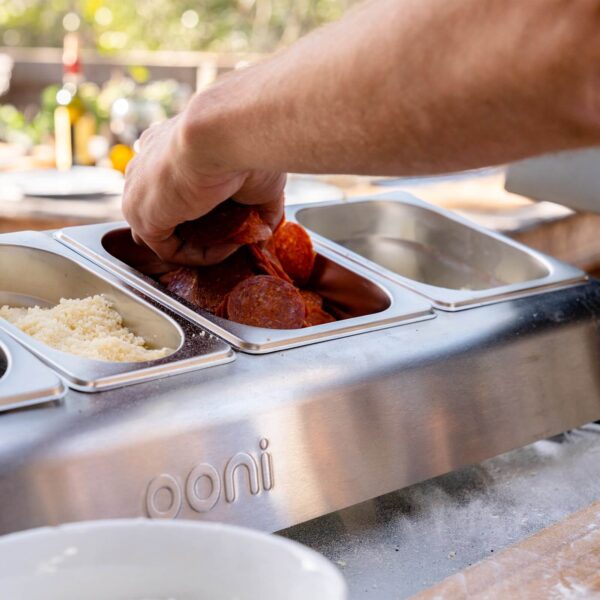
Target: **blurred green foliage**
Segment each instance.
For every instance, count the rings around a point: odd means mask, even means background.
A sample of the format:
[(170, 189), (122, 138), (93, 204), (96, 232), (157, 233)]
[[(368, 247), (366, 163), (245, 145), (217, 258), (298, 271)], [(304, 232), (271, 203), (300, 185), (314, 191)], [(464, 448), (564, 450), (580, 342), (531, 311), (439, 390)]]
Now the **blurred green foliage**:
[[(119, 98), (134, 100), (139, 103), (150, 102), (155, 104), (163, 117), (170, 117), (180, 112), (191, 94), (191, 90), (174, 80), (170, 79), (149, 81), (141, 83), (132, 76), (112, 78), (100, 87), (92, 82), (84, 82), (78, 86), (78, 95), (88, 113), (94, 116), (98, 129), (110, 121), (112, 104)], [(54, 112), (57, 106), (57, 93), (61, 86), (56, 84), (48, 86), (41, 92), (39, 108), (32, 112), (33, 107), (28, 107), (24, 112), (9, 104), (0, 104), (0, 141), (17, 144), (28, 149), (37, 144), (51, 142), (54, 126)], [(141, 78), (144, 73), (138, 69), (133, 71)]]
[[(49, 141), (53, 133), (54, 123), (54, 111), (57, 105), (56, 95), (61, 86), (57, 84), (46, 87), (41, 93), (39, 110), (32, 114), (28, 114), (9, 104), (0, 104), (0, 140), (5, 142), (14, 143), (29, 149), (33, 145)], [(80, 96), (88, 111), (95, 116), (99, 123), (107, 119), (108, 115), (104, 115), (98, 106), (99, 89), (94, 83), (84, 83), (80, 89)]]
[(110, 53), (128, 49), (162, 50), (202, 50), (248, 52), (268, 52), (290, 43), (308, 31), (325, 22), (338, 18), (355, 0), (240, 0), (236, 1), (214, 0), (0, 0), (0, 45), (17, 46), (61, 46), (65, 29), (78, 29), (82, 34), (85, 46), (98, 48), (101, 52)]

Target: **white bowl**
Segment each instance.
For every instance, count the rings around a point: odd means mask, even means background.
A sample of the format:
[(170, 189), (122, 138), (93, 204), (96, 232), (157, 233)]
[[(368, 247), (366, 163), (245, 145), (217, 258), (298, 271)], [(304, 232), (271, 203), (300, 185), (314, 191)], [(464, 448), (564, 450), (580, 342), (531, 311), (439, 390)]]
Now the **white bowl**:
[(189, 521), (173, 522), (125, 519), (120, 520), (84, 522), (57, 527), (42, 528), (13, 534), (0, 538), (0, 598), (14, 600), (342, 600), (347, 597), (345, 584), (337, 569), (316, 552), (283, 538), (233, 526)]

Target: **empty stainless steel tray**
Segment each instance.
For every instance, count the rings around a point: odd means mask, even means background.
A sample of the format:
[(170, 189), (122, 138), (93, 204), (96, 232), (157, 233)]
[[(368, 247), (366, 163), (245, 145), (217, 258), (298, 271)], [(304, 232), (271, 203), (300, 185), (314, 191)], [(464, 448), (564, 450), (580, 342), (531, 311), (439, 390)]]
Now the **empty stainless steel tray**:
[(430, 299), (437, 307), (447, 310), (457, 310), (585, 281), (583, 272), (481, 227), (445, 210), (427, 204), (406, 193), (395, 192), (370, 199), (358, 199), (350, 202), (292, 206), (288, 210), (288, 217), (306, 227), (322, 243), (335, 252), (378, 272)]
[(234, 353), (228, 345), (204, 330), (195, 326), (168, 310), (158, 310), (152, 301), (138, 291), (125, 286), (116, 279), (59, 243), (47, 234), (35, 232), (22, 232), (0, 236), (0, 304), (19, 306), (36, 305), (49, 306), (57, 304), (61, 298), (81, 298), (98, 294), (102, 294), (109, 298), (123, 318), (124, 325), (136, 334), (142, 336), (155, 348), (167, 347), (175, 349), (173, 353), (160, 359), (146, 362), (112, 362), (88, 359), (56, 350), (34, 339), (6, 321), (0, 319), (0, 327), (29, 349), (65, 378), (71, 387), (84, 391), (96, 391), (228, 362), (234, 359)]
[(135, 244), (125, 223), (111, 223), (69, 228), (57, 233), (57, 239), (126, 281), (132, 286), (194, 322), (208, 329), (239, 349), (251, 353), (262, 353), (350, 335), (434, 317), (431, 304), (417, 295), (330, 252), (317, 244), (316, 249), (318, 253), (312, 287), (342, 310), (347, 318), (331, 323), (302, 329), (286, 330), (267, 329), (248, 326), (217, 317), (193, 306), (166, 291), (163, 286), (135, 269), (135, 264), (147, 262), (152, 255), (142, 256), (145, 251)]
[(60, 399), (65, 395), (67, 389), (60, 378), (40, 361), (7, 335), (0, 332), (0, 412)]

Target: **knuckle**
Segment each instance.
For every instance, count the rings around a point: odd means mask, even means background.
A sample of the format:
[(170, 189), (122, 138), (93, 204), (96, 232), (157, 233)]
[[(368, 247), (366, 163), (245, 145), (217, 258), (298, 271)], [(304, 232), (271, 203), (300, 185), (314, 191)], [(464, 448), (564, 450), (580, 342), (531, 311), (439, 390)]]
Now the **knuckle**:
[(153, 133), (153, 127), (151, 126), (149, 127), (143, 131), (139, 139), (140, 139), (140, 144), (142, 144), (146, 142), (152, 137)]
[(127, 163), (124, 174), (126, 179), (131, 177), (139, 163), (139, 159), (137, 155), (136, 155)]

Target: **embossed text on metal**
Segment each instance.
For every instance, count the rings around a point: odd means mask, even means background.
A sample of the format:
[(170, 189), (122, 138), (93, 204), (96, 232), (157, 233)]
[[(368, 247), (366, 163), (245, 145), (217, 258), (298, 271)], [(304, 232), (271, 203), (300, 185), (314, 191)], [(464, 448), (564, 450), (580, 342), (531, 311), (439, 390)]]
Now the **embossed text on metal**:
[[(189, 471), (183, 486), (173, 474), (163, 473), (152, 479), (146, 488), (145, 497), (145, 505), (148, 516), (152, 518), (172, 519), (177, 517), (185, 501), (196, 512), (207, 512), (213, 509), (221, 497), (228, 503), (235, 503), (240, 495), (237, 487), (245, 481), (251, 494), (255, 496), (261, 491), (269, 492), (274, 486), (273, 462), (271, 454), (267, 451), (269, 446), (269, 439), (263, 438), (259, 441), (260, 455), (258, 459), (252, 453), (239, 451), (227, 460), (221, 472), (212, 464), (205, 462), (198, 463)], [(203, 493), (198, 489), (203, 484)]]

